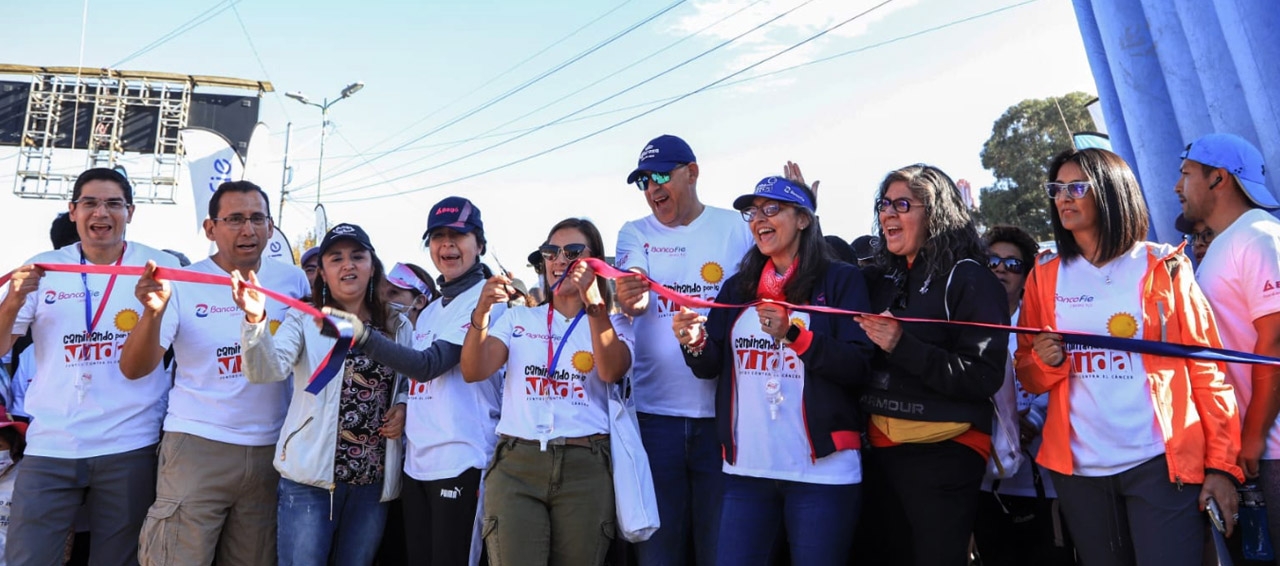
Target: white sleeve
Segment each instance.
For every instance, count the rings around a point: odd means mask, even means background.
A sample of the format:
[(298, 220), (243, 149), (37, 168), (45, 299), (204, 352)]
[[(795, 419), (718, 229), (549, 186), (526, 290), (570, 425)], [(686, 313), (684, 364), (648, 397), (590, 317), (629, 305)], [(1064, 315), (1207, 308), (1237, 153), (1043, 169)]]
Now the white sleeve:
[(305, 341), (302, 324), (313, 324), (309, 316), (300, 315), (295, 311), (289, 310), (273, 337), (266, 320), (257, 324), (242, 322), (241, 334), (243, 370), (246, 377), (251, 383), (266, 383), (284, 381), (291, 373), (296, 361), (305, 353)]
[(1240, 255), (1241, 268), (1239, 280), (1245, 285), (1256, 285), (1255, 291), (1243, 293), (1249, 309), (1248, 318), (1255, 321), (1260, 318), (1280, 311), (1280, 288), (1266, 289), (1268, 281), (1272, 287), (1280, 284), (1280, 238), (1267, 234), (1260, 234), (1244, 247), (1245, 252)]
[(177, 336), (181, 309), (179, 297), (180, 294), (179, 289), (184, 285), (171, 281), (171, 294), (162, 319), (159, 335), (159, 347), (166, 350), (173, 344)]
[[(511, 316), (501, 316), (495, 320), (491, 312), (491, 319), (489, 329), (488, 336), (499, 339), (509, 350), (512, 335), (514, 331), (514, 325), (513, 321), (515, 317)], [(506, 314), (504, 309), (502, 314)]]
[(647, 256), (644, 252), (644, 241), (634, 222), (630, 222), (623, 225), (618, 235), (615, 256), (615, 263), (617, 268), (624, 271), (634, 268), (639, 268), (648, 273), (649, 269), (647, 262)]

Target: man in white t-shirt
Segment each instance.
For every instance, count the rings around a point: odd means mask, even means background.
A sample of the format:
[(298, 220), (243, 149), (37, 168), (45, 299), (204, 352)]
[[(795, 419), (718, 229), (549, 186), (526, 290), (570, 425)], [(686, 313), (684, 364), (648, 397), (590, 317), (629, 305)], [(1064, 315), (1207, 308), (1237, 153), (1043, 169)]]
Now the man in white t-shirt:
[[(1197, 281), (1213, 308), (1224, 347), (1280, 358), (1280, 222), (1267, 211), (1280, 208), (1280, 203), (1265, 185), (1264, 164), (1260, 151), (1237, 135), (1216, 133), (1203, 136), (1190, 144), (1182, 154), (1181, 175), (1175, 187), (1187, 222), (1203, 222), (1215, 235), (1196, 271)], [(1258, 478), (1267, 500), (1272, 541), (1280, 541), (1280, 427), (1275, 423), (1280, 407), (1280, 377), (1273, 367), (1262, 365), (1227, 364), (1227, 381), (1234, 387), (1243, 415), (1240, 464), (1248, 478)]]
[[(260, 384), (248, 382), (241, 368), (240, 333), (243, 315), (226, 286), (156, 280), (150, 270), (140, 278), (134, 292), (145, 308), (137, 327), (123, 347), (121, 371), (130, 378), (153, 372), (171, 344), (177, 369), (165, 419), (155, 500), (141, 533), (139, 559), (144, 564), (167, 564), (177, 559), (200, 563), (275, 564), (276, 492), (279, 477), (271, 461), (290, 397), (287, 382)], [(247, 181), (221, 183), (211, 197), (203, 229), (218, 249), (212, 256), (191, 266), (189, 270), (225, 277), (234, 271), (256, 273), (262, 285), (297, 299), (309, 294), (305, 273), (288, 263), (261, 259), (273, 232), (268, 196), (260, 187)], [(267, 311), (273, 327), (283, 319), (287, 306), (268, 299)]]
[[(635, 347), (632, 379), (641, 432), (653, 474), (662, 528), (636, 549), (641, 566), (656, 564), (684, 564), (691, 535), (698, 565), (709, 565), (715, 561), (723, 480), (721, 454), (714, 417), (715, 380), (698, 380), (685, 364), (679, 344), (671, 330), (673, 317), (680, 307), (649, 291), (649, 285), (637, 276), (617, 280), (617, 299), (624, 313), (634, 318)], [(618, 268), (642, 273), (668, 287), (688, 295), (713, 299), (753, 244), (749, 228), (736, 211), (705, 206), (696, 195), (700, 170), (690, 146), (679, 137), (665, 134), (650, 141), (641, 152), (637, 167), (626, 180), (641, 190), (652, 214), (624, 224), (619, 233), (615, 260)]]
[(129, 564), (137, 561), (138, 535), (155, 491), (156, 448), (170, 380), (160, 368), (136, 380), (125, 379), (119, 368), (120, 347), (138, 322), (142, 307), (132, 293), (137, 276), (46, 272), (33, 264), (77, 264), (95, 267), (142, 265), (150, 261), (166, 267), (177, 267), (179, 262), (167, 253), (125, 239), (125, 230), (133, 215), (132, 188), (125, 177), (112, 169), (98, 168), (85, 171), (76, 180), (68, 209), (81, 243), (37, 255), (14, 273), (0, 306), (0, 328), (11, 328), (13, 341), (0, 341), (0, 355), (9, 350), (17, 338), (32, 330), (36, 375), (31, 381), (24, 408), (32, 416), (23, 468), (16, 481), (6, 558), (9, 564), (60, 564), (65, 542), (81, 504), (87, 505), (92, 542), (90, 564)]

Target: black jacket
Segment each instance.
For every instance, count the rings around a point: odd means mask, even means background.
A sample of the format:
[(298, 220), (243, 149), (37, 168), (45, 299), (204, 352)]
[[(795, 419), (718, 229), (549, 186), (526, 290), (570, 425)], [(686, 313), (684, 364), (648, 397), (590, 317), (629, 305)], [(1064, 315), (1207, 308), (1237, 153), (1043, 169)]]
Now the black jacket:
[[(904, 323), (902, 336), (891, 354), (878, 350), (872, 362), (873, 377), (862, 397), (862, 408), (869, 413), (925, 422), (968, 422), (981, 432), (991, 434), (992, 404), (989, 398), (1002, 386), (1008, 347), (1008, 333), (976, 327), (928, 323)], [(951, 320), (1003, 324), (1008, 324), (1007, 295), (1001, 283), (985, 265), (969, 261), (956, 264), (948, 292), (947, 274), (929, 278), (922, 261), (907, 271), (904, 261), (896, 271), (873, 267), (865, 271), (873, 309), (879, 313), (887, 309), (896, 317), (947, 320), (946, 304), (950, 306)]]
[[(805, 367), (802, 407), (810, 442), (811, 459), (816, 460), (836, 452), (838, 443), (842, 449), (850, 446), (850, 440), (856, 444), (864, 422), (857, 405), (859, 386), (867, 382), (869, 363), (875, 346), (850, 316), (838, 316), (814, 312), (810, 316), (810, 329), (814, 335), (806, 351), (799, 356)], [(725, 462), (736, 463), (736, 442), (733, 425), (736, 382), (733, 351), (729, 334), (735, 322), (745, 309), (716, 308), (711, 310), (706, 325), (707, 343), (701, 356), (694, 357), (685, 352), (685, 361), (697, 377), (707, 379), (720, 377), (716, 394), (717, 425)], [(857, 267), (839, 262), (832, 262), (810, 298), (808, 303), (867, 313), (869, 306), (865, 280)], [(738, 291), (739, 274), (729, 278), (716, 299), (720, 303), (741, 304), (754, 300), (755, 296), (742, 296)]]

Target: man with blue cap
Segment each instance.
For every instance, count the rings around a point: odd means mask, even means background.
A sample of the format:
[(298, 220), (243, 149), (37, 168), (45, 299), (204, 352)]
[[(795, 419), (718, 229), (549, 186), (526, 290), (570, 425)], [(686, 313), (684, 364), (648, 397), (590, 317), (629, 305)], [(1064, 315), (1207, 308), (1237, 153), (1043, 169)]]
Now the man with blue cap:
[[(1181, 175), (1175, 187), (1186, 221), (1201, 222), (1215, 234), (1195, 275), (1215, 314), (1224, 347), (1275, 357), (1280, 356), (1280, 222), (1269, 212), (1280, 207), (1280, 203), (1265, 185), (1265, 168), (1260, 151), (1242, 137), (1232, 134), (1212, 133), (1193, 141), (1182, 154)], [(1272, 540), (1280, 542), (1280, 428), (1275, 424), (1280, 407), (1280, 377), (1272, 367), (1261, 365), (1227, 364), (1227, 381), (1234, 387), (1243, 415), (1240, 464), (1248, 478), (1258, 478), (1267, 500)]]
[[(684, 564), (691, 535), (699, 565), (709, 565), (715, 561), (723, 481), (720, 449), (715, 422), (715, 380), (698, 380), (685, 364), (679, 343), (671, 331), (672, 319), (681, 307), (650, 292), (648, 283), (636, 276), (617, 280), (617, 299), (623, 311), (634, 319), (633, 386), (642, 439), (650, 461), (662, 527), (647, 541), (636, 544), (639, 565)], [(616, 254), (617, 268), (646, 274), (653, 280), (685, 294), (713, 300), (753, 243), (748, 227), (735, 211), (703, 205), (696, 194), (700, 170), (691, 147), (679, 137), (664, 134), (646, 144), (627, 180), (643, 193), (652, 214), (625, 224), (619, 232)]]

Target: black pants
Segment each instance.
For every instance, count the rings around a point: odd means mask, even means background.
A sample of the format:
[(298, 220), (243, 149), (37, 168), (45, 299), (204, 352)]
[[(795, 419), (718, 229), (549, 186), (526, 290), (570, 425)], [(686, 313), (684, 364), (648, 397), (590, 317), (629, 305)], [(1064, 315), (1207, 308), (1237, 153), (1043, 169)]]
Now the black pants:
[(1057, 499), (1000, 495), (984, 491), (979, 498), (977, 521), (974, 528), (974, 537), (982, 566), (1016, 566), (1032, 564), (1046, 566), (1070, 566), (1076, 563), (1074, 550), (1062, 519)]
[(860, 565), (966, 566), (969, 542), (973, 528), (985, 463), (975, 450), (953, 441), (929, 444), (905, 444), (888, 448), (872, 448), (866, 451), (864, 471), (864, 510), (853, 554)]
[[(430, 481), (419, 481), (405, 475), (402, 488), (403, 507), (408, 563), (415, 565), (444, 566), (465, 566), (469, 564), (470, 550), (479, 495), (481, 470), (473, 468), (454, 478)], [(481, 552), (481, 564), (487, 563)]]

